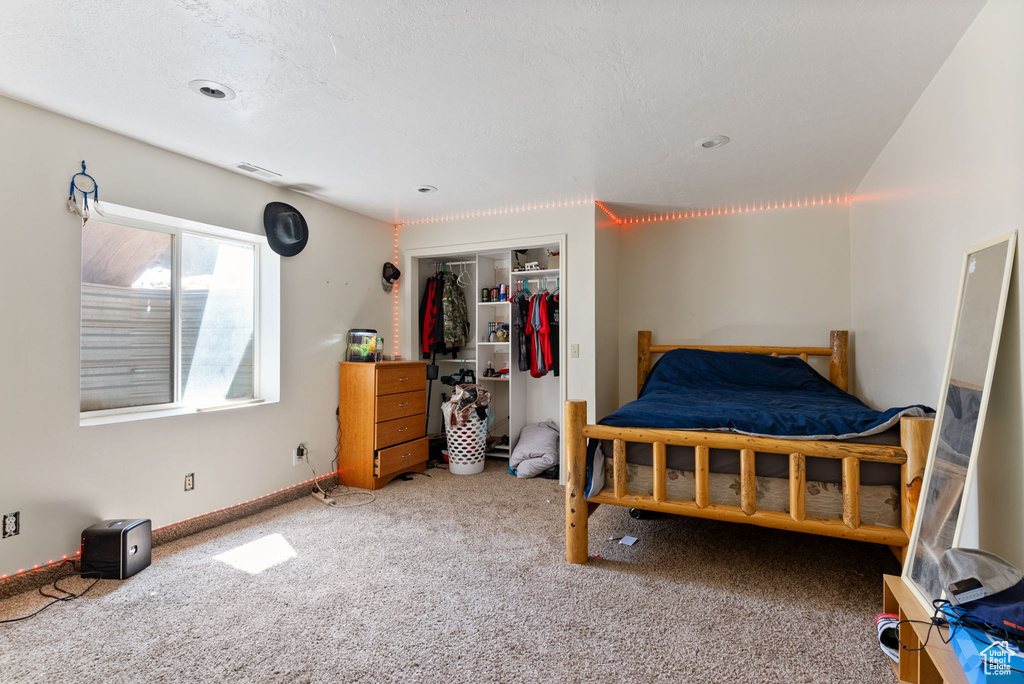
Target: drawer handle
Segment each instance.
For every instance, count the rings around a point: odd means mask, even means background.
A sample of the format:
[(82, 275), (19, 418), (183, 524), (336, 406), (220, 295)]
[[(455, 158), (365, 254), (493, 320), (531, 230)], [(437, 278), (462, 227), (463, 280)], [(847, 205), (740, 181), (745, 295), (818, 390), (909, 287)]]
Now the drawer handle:
[(400, 382), (409, 380), (409, 378), (407, 377), (403, 378), (399, 378), (398, 381)]
[(400, 458), (407, 458), (412, 455), (411, 454), (411, 453), (408, 453), (404, 455)]
[(409, 402), (404, 402), (406, 403), (401, 403), (396, 406), (398, 407), (404, 407), (409, 405)]
[(408, 427), (404, 427), (397, 430), (397, 432), (403, 432), (408, 430), (409, 429)]

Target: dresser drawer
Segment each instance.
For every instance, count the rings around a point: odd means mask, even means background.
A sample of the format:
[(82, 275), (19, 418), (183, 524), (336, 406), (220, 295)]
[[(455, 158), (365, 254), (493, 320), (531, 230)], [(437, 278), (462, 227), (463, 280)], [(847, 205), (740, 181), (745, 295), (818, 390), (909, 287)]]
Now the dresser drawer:
[(375, 422), (383, 422), (426, 412), (426, 396), (423, 390), (417, 391), (384, 395), (376, 398), (376, 405)]
[(423, 414), (412, 416), (375, 424), (375, 440), (374, 445), (375, 449), (382, 449), (393, 445), (423, 437), (425, 433), (425, 418)]
[(426, 462), (428, 458), (428, 439), (425, 437), (408, 443), (378, 451), (375, 458), (374, 473), (375, 477), (383, 477), (400, 470)]
[(426, 366), (421, 364), (392, 367), (378, 366), (376, 374), (376, 396), (422, 390), (426, 389)]

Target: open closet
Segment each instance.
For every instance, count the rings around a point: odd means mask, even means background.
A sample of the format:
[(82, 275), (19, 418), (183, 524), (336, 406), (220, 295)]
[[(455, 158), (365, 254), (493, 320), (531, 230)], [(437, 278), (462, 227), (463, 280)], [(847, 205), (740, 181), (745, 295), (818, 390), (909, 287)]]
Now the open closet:
[[(473, 371), (476, 383), (490, 392), (487, 456), (508, 457), (515, 447), (524, 425), (550, 421), (561, 427), (561, 407), (565, 394), (565, 373), (562, 282), (560, 243), (519, 248), (413, 256), (410, 263), (415, 277), (417, 309), (412, 359), (432, 359), (439, 367), (439, 377), (458, 375), (460, 371)], [(461, 321), (440, 321), (430, 314), (430, 302), (444, 284), (453, 282), (464, 299), (468, 326), (463, 328)], [(433, 380), (428, 399), (428, 434), (442, 433), (441, 402), (453, 389), (439, 380)], [(454, 346), (449, 341), (460, 336), (466, 330), (465, 339)], [(515, 323), (518, 314), (523, 325)], [(448, 324), (449, 330), (438, 330)]]

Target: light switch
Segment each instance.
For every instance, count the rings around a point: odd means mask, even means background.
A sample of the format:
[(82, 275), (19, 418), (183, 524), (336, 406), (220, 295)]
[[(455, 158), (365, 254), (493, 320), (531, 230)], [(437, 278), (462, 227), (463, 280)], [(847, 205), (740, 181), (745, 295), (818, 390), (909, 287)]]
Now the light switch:
[(570, 354), (571, 358), (579, 358), (579, 344), (570, 344)]

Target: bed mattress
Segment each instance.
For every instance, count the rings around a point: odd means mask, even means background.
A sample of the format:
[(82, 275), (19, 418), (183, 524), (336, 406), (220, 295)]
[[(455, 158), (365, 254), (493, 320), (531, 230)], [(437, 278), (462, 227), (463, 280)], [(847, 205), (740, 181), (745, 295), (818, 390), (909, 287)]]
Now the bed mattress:
[[(900, 503), (900, 465), (863, 461), (860, 465), (861, 524), (897, 527), (901, 526)], [(841, 460), (807, 456), (806, 461), (806, 516), (813, 518), (841, 519), (843, 513)], [(787, 455), (755, 451), (755, 471), (758, 509), (789, 513), (789, 460)], [(712, 504), (740, 507), (740, 456), (737, 450), (709, 449), (709, 497)], [(666, 445), (666, 497), (672, 500), (693, 501), (695, 497), (694, 462), (694, 447)], [(626, 442), (626, 491), (630, 494), (653, 496), (652, 444)], [(597, 444), (590, 484), (603, 483), (604, 488), (613, 489), (612, 441), (603, 439)], [(900, 445), (900, 433), (897, 427), (878, 434), (844, 441), (857, 443), (896, 446)], [(595, 493), (603, 487), (588, 487), (588, 493)]]
[[(862, 486), (883, 485), (900, 485), (900, 466), (896, 464), (861, 461), (860, 482)], [(806, 479), (829, 483), (841, 483), (841, 461), (837, 459), (807, 457), (806, 462)], [(755, 452), (755, 476), (789, 479), (789, 455)], [(725, 449), (710, 449), (709, 454), (709, 469), (711, 473), (740, 474), (740, 455), (738, 451)], [(694, 447), (666, 445), (666, 463), (668, 467), (682, 471), (694, 472)], [(866, 437), (843, 440), (852, 443), (900, 446), (900, 428), (892, 428), (884, 432)], [(650, 466), (652, 462), (652, 444), (627, 442), (626, 462)], [(598, 447), (605, 458), (612, 457), (612, 441), (602, 440)]]
[[(860, 521), (862, 525), (874, 525), (898, 528), (901, 524), (899, 485), (881, 484), (860, 487)], [(843, 519), (843, 502), (841, 485), (829, 482), (816, 481), (809, 478), (806, 482), (805, 513), (808, 518)], [(789, 513), (789, 480), (784, 478), (756, 476), (756, 509)], [(739, 474), (711, 472), (709, 476), (709, 498), (711, 504), (741, 507)], [(668, 466), (666, 470), (666, 496), (669, 500), (693, 501), (695, 496), (695, 480), (693, 470), (680, 470)], [(626, 468), (626, 493), (649, 496), (653, 495), (653, 467), (629, 462)], [(599, 459), (604, 463), (603, 474), (604, 488), (613, 489), (612, 459)]]

